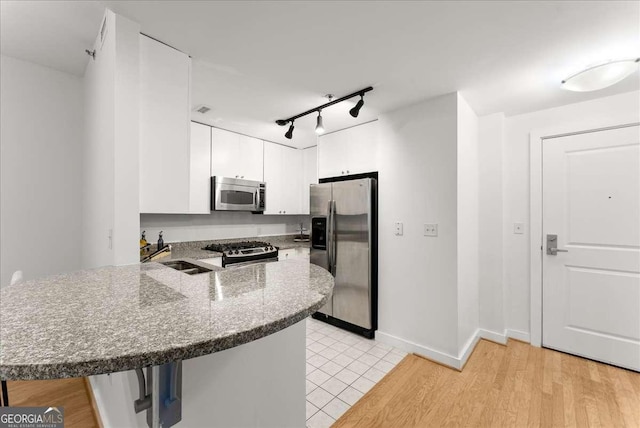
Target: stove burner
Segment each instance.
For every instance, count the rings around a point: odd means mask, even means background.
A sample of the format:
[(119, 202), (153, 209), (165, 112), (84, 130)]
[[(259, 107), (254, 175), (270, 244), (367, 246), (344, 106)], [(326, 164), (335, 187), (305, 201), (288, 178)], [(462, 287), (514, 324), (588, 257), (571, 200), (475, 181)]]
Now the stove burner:
[(217, 244), (215, 243), (210, 244), (203, 248), (203, 250), (222, 252), (222, 266), (239, 263), (248, 263), (262, 261), (277, 261), (278, 253), (278, 248), (266, 242), (258, 241), (245, 241), (241, 242), (234, 242)]
[(235, 242), (218, 244), (214, 243), (210, 244), (203, 248), (205, 250), (220, 252), (224, 253), (230, 251), (238, 251), (243, 249), (260, 248), (274, 248), (271, 244), (265, 242), (259, 241), (243, 241), (241, 242)]

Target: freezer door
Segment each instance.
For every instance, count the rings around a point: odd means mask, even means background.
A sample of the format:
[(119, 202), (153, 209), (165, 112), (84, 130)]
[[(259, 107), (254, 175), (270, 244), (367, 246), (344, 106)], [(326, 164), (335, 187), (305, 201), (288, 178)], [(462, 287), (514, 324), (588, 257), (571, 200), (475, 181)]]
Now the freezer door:
[(372, 183), (371, 179), (356, 180), (333, 183), (333, 195), (335, 214), (334, 227), (335, 249), (333, 254), (335, 278), (335, 286), (333, 294), (333, 317), (367, 329), (372, 328), (371, 302), (371, 229)]
[[(330, 215), (329, 208), (331, 203), (332, 191), (332, 184), (319, 184), (310, 186), (311, 239), (310, 262), (323, 268), (331, 272), (330, 265), (330, 230)], [(328, 315), (333, 315), (332, 304), (332, 297), (327, 302), (318, 312)]]

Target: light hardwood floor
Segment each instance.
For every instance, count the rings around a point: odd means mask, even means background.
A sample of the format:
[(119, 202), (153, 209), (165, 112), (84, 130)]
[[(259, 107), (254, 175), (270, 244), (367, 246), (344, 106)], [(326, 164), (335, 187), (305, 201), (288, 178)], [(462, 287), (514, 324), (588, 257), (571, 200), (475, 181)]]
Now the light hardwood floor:
[(10, 406), (51, 406), (64, 408), (65, 428), (99, 428), (91, 402), (91, 397), (88, 392), (83, 378), (68, 378), (70, 379), (23, 381), (7, 381), (9, 401)]
[(445, 426), (494, 427), (550, 427), (565, 426), (640, 427), (640, 374), (573, 356), (512, 340), (505, 346), (481, 339), (463, 371), (458, 372), (414, 355), (409, 355), (334, 424), (332, 428), (360, 427), (364, 428), (383, 427), (440, 427)]

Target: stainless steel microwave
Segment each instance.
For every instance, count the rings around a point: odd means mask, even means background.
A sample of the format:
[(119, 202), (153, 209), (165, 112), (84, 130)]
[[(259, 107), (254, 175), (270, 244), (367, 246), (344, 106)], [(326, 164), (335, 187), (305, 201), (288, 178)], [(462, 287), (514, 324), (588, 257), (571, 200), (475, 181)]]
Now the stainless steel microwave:
[(263, 182), (249, 180), (215, 176), (211, 178), (211, 187), (212, 191), (211, 200), (211, 209), (215, 211), (247, 211), (259, 213), (264, 212), (265, 208), (266, 184)]

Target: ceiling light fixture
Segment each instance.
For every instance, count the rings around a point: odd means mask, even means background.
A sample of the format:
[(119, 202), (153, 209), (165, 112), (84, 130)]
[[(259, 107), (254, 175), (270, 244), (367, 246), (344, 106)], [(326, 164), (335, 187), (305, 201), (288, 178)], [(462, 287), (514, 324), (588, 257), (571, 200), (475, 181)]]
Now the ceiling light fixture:
[(291, 122), (291, 126), (285, 135), (286, 138), (291, 139), (293, 131), (293, 124), (294, 120), (312, 113), (316, 112), (318, 113), (317, 124), (315, 130), (317, 134), (323, 134), (325, 130), (321, 113), (323, 109), (359, 95), (361, 98), (356, 105), (350, 111), (350, 115), (354, 117), (358, 116), (360, 110), (364, 104), (363, 98), (365, 93), (373, 90), (373, 87), (368, 87), (334, 100), (332, 95), (325, 95), (329, 100), (329, 102), (289, 118), (276, 120), (276, 124), (283, 126)]
[(584, 92), (600, 90), (613, 85), (623, 80), (638, 69), (640, 58), (633, 59), (615, 60), (593, 66), (572, 75), (565, 79), (561, 83), (563, 88), (571, 91)]
[(360, 94), (361, 98), (357, 103), (349, 112), (352, 117), (357, 118), (359, 114), (360, 109), (363, 107), (364, 103), (363, 96), (364, 98), (364, 93)]
[(288, 139), (292, 139), (293, 132), (294, 130), (294, 125), (292, 120), (291, 123), (291, 124), (288, 130), (285, 134), (285, 137)]
[(323, 120), (321, 114), (321, 110), (318, 110), (317, 124), (315, 130), (316, 134), (320, 135), (323, 134), (324, 134), (325, 130), (323, 124)]

